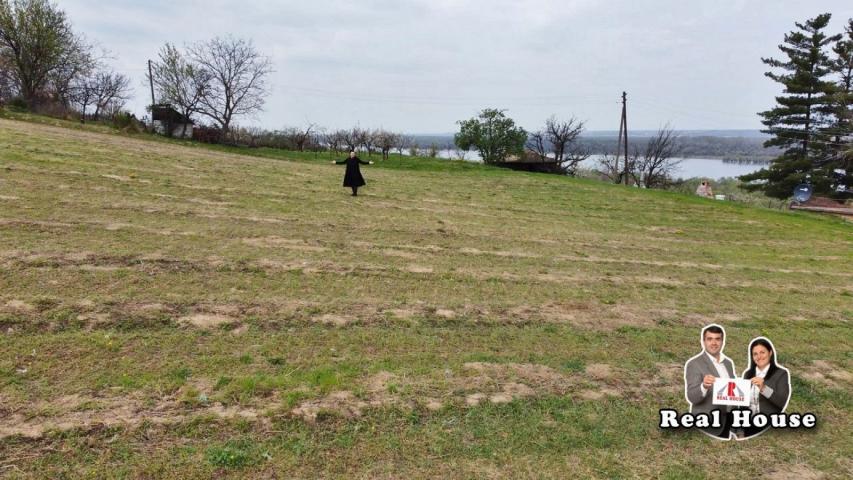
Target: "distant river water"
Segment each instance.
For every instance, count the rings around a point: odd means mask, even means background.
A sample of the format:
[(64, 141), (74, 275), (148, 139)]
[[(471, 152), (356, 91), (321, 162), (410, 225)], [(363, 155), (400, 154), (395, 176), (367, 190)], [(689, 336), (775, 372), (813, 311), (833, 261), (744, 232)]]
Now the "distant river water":
[[(767, 164), (753, 163), (747, 164), (727, 163), (720, 159), (692, 158), (683, 158), (672, 176), (683, 178), (699, 177), (711, 179), (717, 179), (725, 177), (735, 177), (756, 171), (767, 166)], [(601, 155), (593, 155), (581, 164), (583, 168), (596, 169)], [(439, 158), (455, 158), (456, 153), (452, 150), (439, 150)], [(468, 152), (465, 159), (469, 161), (480, 162), (480, 156), (474, 151)]]

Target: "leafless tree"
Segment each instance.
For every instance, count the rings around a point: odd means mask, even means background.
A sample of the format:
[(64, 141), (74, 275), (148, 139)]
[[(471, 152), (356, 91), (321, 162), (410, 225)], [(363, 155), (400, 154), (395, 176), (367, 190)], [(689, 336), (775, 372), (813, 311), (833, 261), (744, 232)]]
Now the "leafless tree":
[[(604, 177), (614, 183), (618, 184), (622, 183), (625, 174), (624, 163), (624, 158), (619, 157), (619, 155), (611, 153), (605, 153), (599, 158), (598, 172)], [(633, 157), (629, 158), (629, 170), (632, 170), (632, 166), (637, 156), (636, 152)]]
[(439, 147), (437, 143), (436, 142), (432, 142), (428, 148), (426, 150), (426, 155), (431, 158), (436, 158), (438, 155), (439, 151)]
[(402, 156), (404, 151), (413, 143), (414, 139), (410, 136), (402, 134), (396, 134), (396, 142), (394, 148), (397, 150), (398, 154)]
[(95, 103), (95, 93), (92, 78), (87, 76), (85, 77), (76, 78), (72, 84), (70, 97), (71, 103), (79, 109), (83, 119), (85, 119), (88, 112), (88, 107)]
[(451, 151), (454, 159), (462, 161), (466, 160), (467, 156), (470, 152), (470, 151), (462, 148), (458, 146), (455, 143), (448, 147), (452, 150)]
[(263, 108), (268, 91), (266, 79), (273, 70), (271, 60), (257, 52), (251, 41), (229, 37), (218, 37), (211, 40), (195, 44), (188, 48), (190, 56), (194, 62), (209, 73), (210, 77), (209, 87), (204, 91), (199, 103), (199, 112), (208, 117), (219, 125), (224, 133), (228, 131), (235, 116), (255, 114)]
[(293, 142), (297, 150), (301, 152), (305, 150), (305, 147), (310, 145), (312, 142), (312, 132), (317, 126), (313, 123), (309, 123), (307, 127), (303, 129), (294, 129)]
[(672, 175), (682, 160), (674, 157), (677, 157), (681, 149), (678, 143), (678, 136), (668, 124), (658, 130), (657, 134), (648, 141), (644, 151), (635, 160), (632, 175), (634, 182), (638, 185), (648, 188), (662, 187), (667, 185), (671, 180)]
[(349, 151), (355, 151), (359, 149), (363, 142), (363, 137), (364, 135), (363, 130), (358, 127), (355, 127), (349, 130), (341, 130), (341, 139), (344, 145), (346, 145)]
[(525, 146), (539, 161), (544, 162), (548, 161), (547, 156), (548, 151), (546, 138), (547, 132), (543, 130), (529, 133), (527, 142), (526, 142)]
[(368, 129), (360, 129), (358, 138), (359, 140), (359, 145), (363, 146), (367, 152), (369, 157), (371, 156), (376, 146), (376, 137), (375, 132)]
[(323, 134), (323, 140), (331, 152), (335, 153), (336, 155), (344, 144), (342, 132), (341, 130), (336, 130), (334, 131), (330, 131)]
[(98, 119), (102, 110), (105, 110), (108, 105), (123, 105), (130, 97), (130, 82), (129, 78), (122, 74), (110, 71), (102, 71), (96, 73), (91, 79), (90, 86), (93, 92), (94, 118)]
[(584, 129), (584, 122), (580, 121), (573, 117), (566, 121), (561, 121), (552, 116), (546, 120), (545, 131), (545, 139), (551, 144), (554, 155), (555, 161), (562, 165), (566, 155), (576, 142)]
[(390, 152), (398, 143), (398, 135), (383, 129), (375, 131), (375, 139), (377, 148), (380, 150), (383, 160), (388, 160)]
[(419, 156), (421, 152), (420, 147), (417, 141), (414, 140), (408, 144), (408, 152), (411, 157)]
[(573, 143), (564, 153), (563, 160), (560, 165), (563, 170), (567, 175), (576, 176), (578, 167), (582, 162), (588, 159), (591, 155), (589, 148), (578, 144), (579, 143)]
[(158, 60), (152, 63), (151, 75), (146, 74), (147, 79), (152, 80), (158, 94), (159, 102), (169, 104), (186, 118), (191, 120), (195, 113), (199, 113), (200, 103), (209, 90), (212, 79), (211, 72), (192, 61), (171, 44), (166, 43), (158, 54)]

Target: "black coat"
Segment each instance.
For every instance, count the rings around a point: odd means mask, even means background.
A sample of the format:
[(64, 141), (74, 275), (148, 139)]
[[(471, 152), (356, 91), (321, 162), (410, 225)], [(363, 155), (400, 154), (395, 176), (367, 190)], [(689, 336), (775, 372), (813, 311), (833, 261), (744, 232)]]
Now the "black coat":
[(364, 186), (366, 183), (360, 171), (359, 163), (360, 164), (368, 165), (370, 163), (362, 161), (358, 156), (335, 162), (337, 164), (346, 164), (346, 170), (343, 182), (343, 187), (357, 187)]

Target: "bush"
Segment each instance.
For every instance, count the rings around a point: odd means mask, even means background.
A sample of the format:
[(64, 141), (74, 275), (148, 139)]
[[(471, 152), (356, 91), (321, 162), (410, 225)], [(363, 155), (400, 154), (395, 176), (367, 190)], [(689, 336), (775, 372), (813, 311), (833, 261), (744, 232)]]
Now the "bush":
[(146, 126), (131, 113), (126, 111), (121, 111), (114, 114), (110, 120), (110, 124), (115, 128), (119, 129), (125, 132), (136, 133), (140, 133), (146, 130)]
[(193, 130), (192, 139), (203, 143), (216, 144), (220, 143), (221, 137), (221, 130), (215, 127), (199, 126), (195, 126)]
[(28, 111), (29, 106), (27, 101), (23, 97), (17, 96), (11, 99), (7, 104), (8, 108), (12, 111), (23, 112)]

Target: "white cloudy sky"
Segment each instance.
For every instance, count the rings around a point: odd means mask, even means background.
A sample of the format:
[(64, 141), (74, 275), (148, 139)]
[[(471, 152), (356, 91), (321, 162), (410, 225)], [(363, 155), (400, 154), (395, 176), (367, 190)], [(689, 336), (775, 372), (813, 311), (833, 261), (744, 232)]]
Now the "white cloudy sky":
[(761, 127), (755, 112), (768, 108), (781, 89), (763, 74), (762, 56), (779, 56), (778, 45), (795, 24), (824, 12), (834, 13), (829, 31), (840, 32), (853, 11), (850, 1), (744, 0), (694, 1), (492, 0), (375, 0), (371, 1), (159, 0), (61, 0), (58, 5), (67, 12), (76, 29), (112, 53), (111, 66), (132, 77), (136, 96), (130, 107), (141, 116), (151, 94), (144, 82), (146, 63), (166, 41), (179, 45), (227, 34), (252, 39), (259, 50), (272, 58), (276, 72), (270, 78), (271, 92), (264, 113), (238, 122), (276, 128), (314, 122), (330, 128), (362, 126), (421, 133), (455, 132), (455, 122), (488, 107), (504, 108), (522, 126), (535, 129), (550, 115), (580, 117), (593, 130), (618, 130), (621, 91), (628, 91), (629, 129), (653, 129), (668, 121), (678, 129), (741, 129)]

